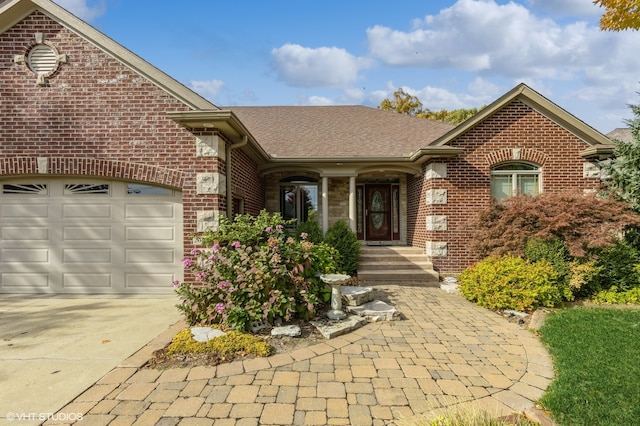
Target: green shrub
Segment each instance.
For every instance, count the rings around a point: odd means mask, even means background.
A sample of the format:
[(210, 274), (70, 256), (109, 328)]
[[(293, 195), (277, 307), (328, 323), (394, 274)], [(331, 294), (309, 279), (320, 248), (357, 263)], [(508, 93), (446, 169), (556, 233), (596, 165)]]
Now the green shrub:
[(533, 238), (527, 241), (524, 250), (524, 257), (530, 261), (535, 263), (544, 260), (548, 261), (554, 268), (558, 276), (559, 280), (568, 282), (570, 278), (570, 265), (571, 257), (563, 242), (558, 239), (541, 240)]
[(553, 307), (559, 304), (566, 298), (571, 298), (572, 294), (566, 285), (558, 280), (556, 272), (551, 264), (545, 260), (534, 263), (519, 257), (506, 255), (501, 257), (491, 256), (464, 270), (459, 277), (459, 287), (462, 295), (467, 299), (485, 308), (499, 310), (510, 309), (527, 312), (532, 311), (541, 306)]
[(341, 220), (332, 225), (327, 231), (325, 237), (325, 242), (336, 249), (340, 255), (338, 262), (338, 269), (342, 272), (349, 275), (353, 275), (357, 272), (360, 250), (361, 246), (356, 234), (354, 233), (346, 222)]
[[(335, 273), (338, 265), (334, 259), (339, 257), (337, 251), (324, 243), (314, 244), (305, 240), (300, 241), (286, 235), (283, 222), (277, 214), (270, 217), (263, 213), (256, 220), (248, 220), (243, 216), (238, 217), (238, 222), (221, 228), (230, 231), (229, 235), (217, 232), (215, 242), (210, 247), (192, 250), (191, 255), (183, 260), (183, 267), (195, 277), (194, 283), (173, 283), (181, 300), (178, 306), (189, 324), (221, 324), (237, 330), (248, 330), (253, 322), (267, 321), (271, 322), (278, 318), (288, 321), (294, 318), (308, 318), (314, 315), (318, 307), (329, 300), (330, 290), (319, 278), (320, 273)], [(229, 237), (246, 236), (253, 244), (247, 244)], [(263, 231), (259, 230), (257, 223), (269, 225)]]
[(640, 287), (635, 287), (625, 291), (620, 291), (615, 285), (607, 290), (603, 290), (594, 295), (591, 301), (595, 303), (604, 304), (640, 304)]
[(640, 251), (625, 240), (619, 240), (613, 247), (607, 247), (594, 251), (596, 259), (595, 264), (597, 271), (592, 278), (587, 289), (589, 294), (592, 294), (615, 287), (622, 291), (626, 291), (632, 288), (637, 287), (640, 283), (640, 274), (636, 266), (640, 263)]
[(270, 237), (270, 231), (278, 228), (284, 232), (285, 228), (293, 224), (295, 220), (284, 221), (279, 213), (270, 214), (266, 210), (262, 210), (257, 217), (248, 214), (236, 215), (233, 220), (221, 215), (217, 231), (206, 230), (200, 237), (201, 244), (206, 247), (210, 247), (217, 243), (222, 246), (226, 245), (234, 241), (240, 241), (244, 244), (250, 246), (264, 242)]
[(317, 213), (314, 211), (310, 211), (308, 217), (307, 221), (299, 223), (295, 230), (295, 234), (296, 238), (301, 239), (305, 239), (313, 243), (319, 243), (323, 242), (323, 232), (317, 219)]

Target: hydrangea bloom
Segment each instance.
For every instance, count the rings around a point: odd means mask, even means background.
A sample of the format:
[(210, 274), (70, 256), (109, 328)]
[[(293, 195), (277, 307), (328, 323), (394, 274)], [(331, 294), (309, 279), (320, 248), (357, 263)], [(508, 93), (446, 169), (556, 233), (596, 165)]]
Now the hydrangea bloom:
[(225, 305), (222, 303), (218, 303), (215, 305), (215, 309), (218, 314), (222, 314), (225, 310)]
[(182, 261), (184, 269), (185, 268), (191, 268), (189, 267), (193, 266), (193, 260), (189, 258), (186, 258)]

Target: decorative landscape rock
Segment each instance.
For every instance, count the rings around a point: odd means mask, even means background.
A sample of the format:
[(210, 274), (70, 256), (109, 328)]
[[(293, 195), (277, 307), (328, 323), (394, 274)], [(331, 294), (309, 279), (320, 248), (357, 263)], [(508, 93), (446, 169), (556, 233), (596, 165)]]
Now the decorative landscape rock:
[(196, 341), (204, 343), (216, 337), (224, 336), (226, 333), (220, 330), (209, 327), (191, 327), (191, 333), (193, 337)]
[(459, 287), (457, 283), (441, 283), (440, 285), (440, 289), (448, 293), (453, 294), (459, 294), (460, 292)]
[(301, 328), (297, 325), (288, 325), (284, 326), (280, 326), (274, 327), (271, 331), (271, 336), (282, 336), (297, 337), (301, 335)]
[(373, 300), (372, 287), (348, 286), (342, 286), (341, 291), (342, 297), (347, 306), (357, 306), (362, 305)]
[(271, 324), (265, 321), (256, 321), (251, 323), (251, 332), (256, 333), (262, 329), (271, 327)]
[(350, 332), (361, 327), (367, 323), (367, 319), (356, 315), (351, 315), (344, 319), (339, 321), (324, 320), (326, 319), (311, 321), (311, 324), (316, 327), (321, 334), (327, 339), (333, 338)]
[(351, 313), (358, 315), (364, 318), (369, 322), (386, 321), (393, 321), (399, 319), (399, 313), (394, 307), (382, 301), (378, 300), (366, 303), (360, 306), (348, 306), (347, 310)]
[(460, 291), (458, 285), (458, 280), (454, 277), (450, 277), (450, 276), (444, 278), (442, 283), (440, 284), (440, 288), (446, 292), (452, 294), (459, 294)]

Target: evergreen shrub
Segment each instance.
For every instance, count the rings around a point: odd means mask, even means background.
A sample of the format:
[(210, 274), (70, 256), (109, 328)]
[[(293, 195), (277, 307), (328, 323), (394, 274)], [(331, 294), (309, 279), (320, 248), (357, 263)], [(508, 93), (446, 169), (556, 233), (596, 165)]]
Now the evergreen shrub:
[(338, 270), (349, 275), (355, 275), (357, 272), (359, 258), (361, 245), (356, 235), (345, 221), (341, 220), (333, 224), (327, 231), (325, 237), (325, 243), (335, 248), (340, 255), (338, 261)]

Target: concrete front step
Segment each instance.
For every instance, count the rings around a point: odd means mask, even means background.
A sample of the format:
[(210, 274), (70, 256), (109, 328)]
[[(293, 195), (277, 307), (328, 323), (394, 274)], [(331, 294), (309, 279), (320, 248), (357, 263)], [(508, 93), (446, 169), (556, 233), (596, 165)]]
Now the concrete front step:
[(439, 287), (439, 275), (436, 271), (413, 270), (388, 270), (378, 271), (374, 270), (372, 271), (358, 271), (358, 277), (359, 281), (366, 285), (369, 283), (381, 282), (383, 281), (390, 284), (399, 283), (405, 283), (409, 282), (423, 285), (431, 287)]
[(439, 285), (439, 274), (434, 271), (432, 263), (420, 248), (404, 246), (361, 246), (358, 270), (358, 279), (365, 283), (387, 282), (391, 283), (402, 282), (418, 283), (422, 285), (435, 286)]
[(416, 261), (396, 260), (390, 261), (362, 260), (362, 257), (359, 262), (359, 268), (363, 270), (391, 270), (414, 269), (418, 269), (430, 271), (433, 270), (433, 266), (432, 262), (424, 260)]

